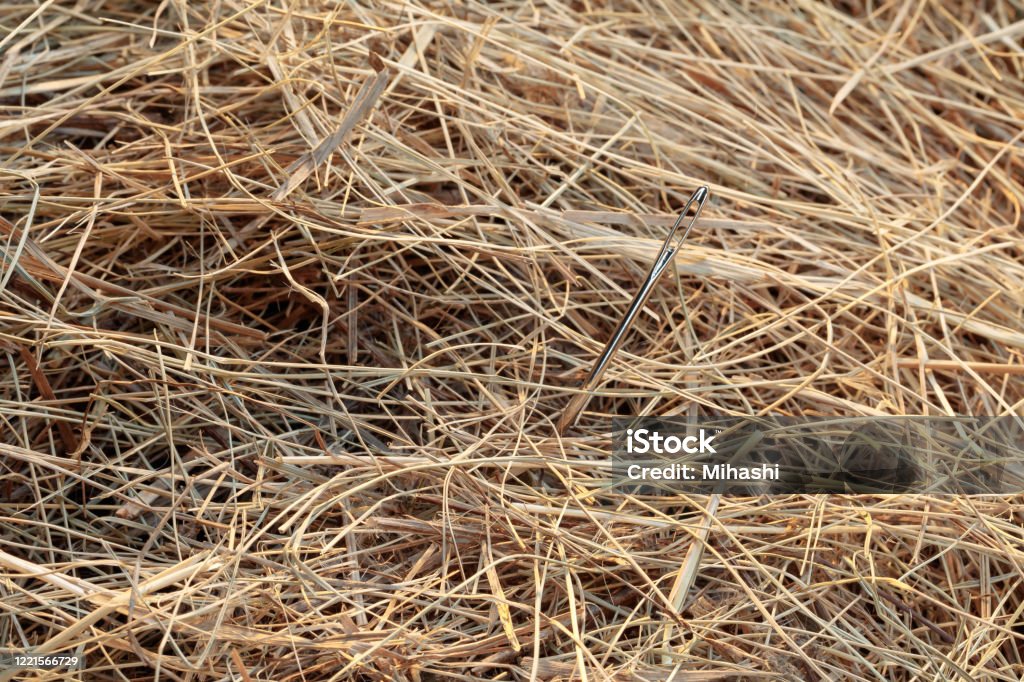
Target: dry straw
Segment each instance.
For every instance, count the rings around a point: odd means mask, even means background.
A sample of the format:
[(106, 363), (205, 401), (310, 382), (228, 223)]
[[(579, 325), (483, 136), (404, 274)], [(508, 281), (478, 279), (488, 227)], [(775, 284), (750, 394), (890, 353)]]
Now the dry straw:
[[(0, 644), (5, 650), (84, 653), (87, 680), (953, 680), (1021, 680), (1024, 563), (1021, 498), (798, 496), (753, 499), (633, 497), (604, 486), (610, 414), (1023, 414), (1024, 19), (1018, 3), (702, 2), (354, 3), (276, 0), (41, 2), (0, 6), (0, 441)], [(559, 439), (553, 425), (610, 336), (690, 191), (706, 182), (715, 199), (651, 297), (572, 432)], [(6, 671), (4, 679), (69, 679), (56, 673)]]

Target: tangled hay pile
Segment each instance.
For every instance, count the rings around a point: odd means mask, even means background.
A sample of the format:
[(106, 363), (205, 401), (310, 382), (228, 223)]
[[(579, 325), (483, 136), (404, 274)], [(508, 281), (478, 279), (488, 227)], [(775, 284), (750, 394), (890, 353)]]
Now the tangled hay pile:
[[(0, 646), (8, 651), (82, 653), (87, 680), (718, 680), (1019, 680), (1024, 672), (1024, 518), (1019, 497), (907, 496), (643, 497), (603, 486), (610, 414), (946, 415), (1023, 413), (1024, 20), (1012, 3), (562, 3), (347, 3), (311, 0), (101, 1), (6, 3), (0, 10), (0, 240), (4, 253), (0, 278)], [(559, 439), (552, 426), (615, 326), (687, 195), (707, 182), (713, 199), (572, 432)], [(6, 671), (0, 679), (68, 679), (57, 672)]]

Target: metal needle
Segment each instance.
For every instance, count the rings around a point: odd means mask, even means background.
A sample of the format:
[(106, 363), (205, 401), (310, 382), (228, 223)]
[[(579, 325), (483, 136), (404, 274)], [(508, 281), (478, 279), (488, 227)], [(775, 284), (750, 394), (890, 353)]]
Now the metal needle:
[[(684, 242), (697, 220), (709, 194), (707, 186), (701, 186), (691, 196), (666, 238), (650, 271), (619, 324), (578, 392), (572, 398), (562, 414), (557, 424), (558, 433), (563, 435), (567, 428), (575, 424), (579, 414), (589, 399), (614, 355), (621, 345), (635, 318), (648, 299), (655, 285)], [(683, 221), (690, 212), (691, 207), (694, 207), (693, 215), (676, 242), (675, 238)]]

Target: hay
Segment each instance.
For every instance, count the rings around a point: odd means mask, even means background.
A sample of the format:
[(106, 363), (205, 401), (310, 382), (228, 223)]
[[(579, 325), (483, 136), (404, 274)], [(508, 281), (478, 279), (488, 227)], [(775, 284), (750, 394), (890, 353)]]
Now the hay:
[[(1011, 3), (723, 3), (371, 3), (246, 1), (7, 3), (0, 9), (1, 274), (0, 645), (11, 651), (83, 652), (89, 680), (540, 679), (629, 680), (802, 679), (1021, 679), (1024, 584), (1020, 498), (935, 497), (637, 498), (599, 487), (610, 414), (1021, 414), (1024, 403), (1024, 240), (1021, 235), (1024, 20)], [(705, 217), (647, 306), (574, 431), (561, 441), (552, 426), (623, 311), (681, 203), (702, 182), (713, 189)]]

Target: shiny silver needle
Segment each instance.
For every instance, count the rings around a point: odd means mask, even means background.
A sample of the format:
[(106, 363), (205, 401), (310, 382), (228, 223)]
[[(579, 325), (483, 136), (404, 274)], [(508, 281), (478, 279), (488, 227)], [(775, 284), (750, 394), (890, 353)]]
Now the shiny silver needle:
[[(636, 316), (643, 307), (653, 290), (655, 285), (686, 239), (699, 216), (709, 194), (707, 186), (701, 186), (691, 196), (666, 238), (650, 271), (619, 324), (578, 392), (572, 398), (562, 414), (557, 424), (558, 433), (563, 435), (567, 428), (575, 424), (579, 414), (588, 400), (614, 355), (621, 345)], [(676, 242), (676, 236), (683, 221), (690, 212), (691, 207), (695, 207), (692, 217)]]

